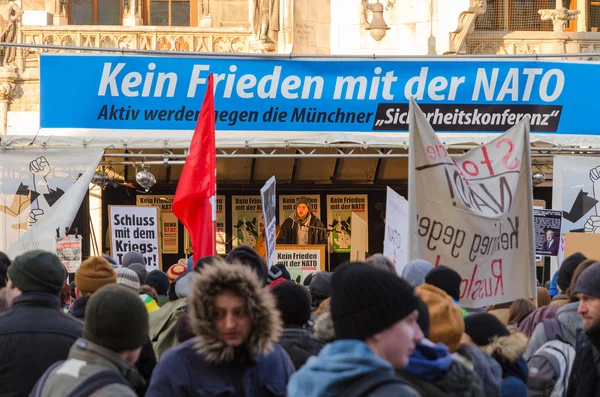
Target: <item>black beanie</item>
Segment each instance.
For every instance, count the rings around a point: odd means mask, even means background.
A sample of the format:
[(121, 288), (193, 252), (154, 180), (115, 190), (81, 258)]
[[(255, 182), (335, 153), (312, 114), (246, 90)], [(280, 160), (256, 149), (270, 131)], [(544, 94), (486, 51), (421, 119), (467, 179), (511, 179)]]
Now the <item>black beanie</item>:
[(450, 296), (457, 302), (460, 298), (460, 286), (462, 279), (458, 272), (444, 265), (439, 265), (428, 272), (425, 278), (425, 283), (438, 287)]
[(291, 280), (291, 276), (284, 264), (275, 264), (269, 268), (267, 279), (268, 284), (270, 284), (274, 281), (279, 278), (283, 278), (286, 280)]
[(57, 296), (60, 294), (67, 276), (66, 269), (58, 257), (52, 253), (40, 250), (32, 250), (17, 256), (11, 265), (8, 269), (8, 274), (13, 284), (23, 293), (30, 292), (43, 292), (53, 294)]
[(301, 204), (305, 204), (310, 211), (310, 200), (306, 197), (303, 196), (296, 199), (295, 208), (296, 209)]
[(290, 327), (291, 326), (302, 327), (309, 321), (311, 314), (311, 299), (308, 291), (302, 286), (290, 281), (284, 281), (275, 285), (270, 291), (276, 298), (277, 302), (277, 306), (280, 312), (284, 326)]
[(318, 308), (322, 301), (330, 297), (332, 292), (332, 272), (317, 272), (312, 278), (310, 284), (308, 288), (310, 292), (312, 300), (312, 305), (314, 308)]
[(580, 252), (577, 252), (564, 259), (558, 271), (557, 280), (557, 284), (562, 292), (566, 292), (571, 283), (574, 273), (579, 264), (580, 264), (588, 258)]
[(465, 328), (465, 332), (473, 341), (477, 345), (481, 347), (490, 344), (495, 337), (502, 337), (510, 335), (510, 333), (506, 326), (494, 315), (487, 313), (476, 313), (468, 315), (464, 318)]
[(600, 262), (596, 262), (587, 268), (582, 272), (577, 280), (574, 291), (575, 294), (580, 293), (598, 298), (600, 298)]
[(226, 259), (227, 262), (232, 263), (235, 261), (240, 263), (240, 264), (249, 266), (251, 268), (258, 274), (259, 278), (263, 283), (263, 285), (267, 286), (267, 266), (264, 259), (257, 252), (251, 248), (247, 246), (239, 246), (230, 252)]
[(199, 272), (208, 264), (211, 264), (215, 258), (214, 256), (206, 256), (199, 258), (196, 262), (194, 266), (194, 271)]
[(142, 346), (148, 341), (149, 333), (149, 326), (147, 310), (139, 296), (125, 287), (115, 284), (111, 284), (101, 288), (92, 295), (86, 306), (84, 327), (82, 337), (87, 340), (118, 353), (123, 351), (134, 350)]
[(418, 299), (412, 286), (399, 277), (364, 263), (351, 263), (340, 266), (333, 274), (332, 281), (331, 312), (336, 338), (341, 339), (354, 339), (363, 340), (388, 328), (418, 309)]
[(145, 285), (153, 287), (159, 295), (167, 295), (170, 284), (168, 277), (165, 273), (157, 269), (147, 274), (145, 281)]

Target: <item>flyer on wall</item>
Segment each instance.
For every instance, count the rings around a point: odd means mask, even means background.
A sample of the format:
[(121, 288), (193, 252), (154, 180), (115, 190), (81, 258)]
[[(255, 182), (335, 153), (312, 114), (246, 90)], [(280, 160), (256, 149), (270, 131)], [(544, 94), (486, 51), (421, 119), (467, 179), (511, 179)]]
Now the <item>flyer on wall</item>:
[[(334, 230), (330, 234), (330, 242), (331, 252), (338, 253), (350, 253), (351, 245), (351, 234), (352, 228), (351, 221), (352, 213), (355, 213), (368, 223), (368, 195), (327, 195), (327, 227)], [(367, 231), (366, 251), (368, 252), (368, 229)]]
[(264, 229), (264, 224), (262, 210), (262, 204), (260, 195), (249, 195), (247, 196), (232, 196), (232, 231), (233, 239), (232, 244), (234, 248), (241, 245), (245, 245), (253, 248), (257, 245), (258, 238), (262, 233)]

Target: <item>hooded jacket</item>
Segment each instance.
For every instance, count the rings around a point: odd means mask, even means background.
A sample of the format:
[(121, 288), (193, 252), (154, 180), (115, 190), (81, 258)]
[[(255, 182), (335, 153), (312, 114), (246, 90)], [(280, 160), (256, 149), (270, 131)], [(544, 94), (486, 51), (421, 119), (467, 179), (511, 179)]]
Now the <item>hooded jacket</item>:
[(500, 387), (502, 380), (502, 369), (497, 361), (485, 353), (477, 346), (469, 343), (460, 345), (455, 355), (459, 355), (473, 363), (474, 371), (479, 377), (483, 384), (484, 395), (487, 397), (498, 397), (500, 394)]
[[(191, 327), (196, 337), (187, 341), (164, 354), (156, 367), (146, 397), (181, 396), (234, 396), (243, 395), (247, 397), (278, 396), (285, 396), (286, 385), (294, 369), (287, 353), (276, 344), (281, 332), (281, 322), (274, 298), (262, 285), (254, 271), (249, 267), (237, 264), (228, 264), (222, 261), (214, 261), (212, 265), (203, 269), (202, 273), (194, 275), (188, 300), (188, 313)], [(253, 328), (247, 341), (241, 347), (234, 347), (226, 344), (216, 329), (212, 319), (215, 308), (215, 297), (225, 289), (230, 290), (245, 298)]]
[[(556, 318), (558, 322), (562, 332), (564, 340), (570, 344), (575, 348), (577, 339), (577, 330), (582, 327), (582, 321), (581, 317), (577, 312), (579, 302), (572, 302), (561, 307), (556, 314)], [(541, 346), (547, 342), (546, 333), (544, 327), (543, 321), (537, 325), (529, 341), (529, 343), (524, 356), (526, 360), (534, 354)]]
[(289, 328), (285, 328), (279, 341), (279, 344), (283, 347), (290, 357), (295, 368), (298, 369), (305, 364), (309, 357), (318, 355), (318, 354), (325, 344), (325, 343), (312, 337), (306, 329), (291, 327)]
[[(364, 342), (357, 340), (339, 340), (325, 346), (317, 357), (311, 357), (299, 371), (293, 375), (288, 386), (288, 397), (324, 397), (343, 396), (345, 391), (349, 390), (357, 380), (369, 376), (386, 373), (391, 377), (395, 377), (393, 367), (386, 361), (376, 356)], [(407, 397), (414, 397), (419, 395), (410, 387), (403, 384), (387, 384), (370, 393), (370, 397), (398, 396)]]
[(545, 319), (554, 319), (560, 307), (555, 305), (549, 305), (541, 308), (536, 309), (530, 313), (520, 321), (517, 328), (528, 337), (532, 337), (536, 327), (540, 323)]
[[(84, 339), (79, 339), (71, 349), (67, 361), (53, 370), (43, 385), (41, 397), (61, 397), (66, 396), (89, 377), (104, 370), (112, 370), (119, 373), (133, 387), (140, 388), (146, 383), (134, 366), (125, 360), (116, 353)], [(110, 397), (114, 396), (125, 397), (135, 397), (136, 393), (130, 387), (120, 384), (111, 384), (94, 391), (94, 397)]]
[(441, 344), (435, 344), (425, 339), (418, 343), (416, 349), (410, 356), (408, 366), (402, 369), (396, 370), (396, 373), (418, 392), (421, 396), (436, 397), (476, 397), (484, 395), (483, 385), (481, 379), (461, 361), (453, 359), (445, 345)]
[(579, 330), (576, 346), (576, 354), (569, 380), (568, 389), (566, 395), (568, 397), (600, 397), (600, 341), (596, 341), (597, 338), (590, 338), (583, 330)]
[(519, 331), (508, 336), (499, 337), (495, 338), (490, 344), (482, 347), (482, 350), (496, 360), (501, 365), (503, 378), (500, 389), (502, 397), (527, 397), (528, 393), (526, 388), (528, 377), (528, 370), (526, 362), (522, 356), (527, 347), (528, 338)]

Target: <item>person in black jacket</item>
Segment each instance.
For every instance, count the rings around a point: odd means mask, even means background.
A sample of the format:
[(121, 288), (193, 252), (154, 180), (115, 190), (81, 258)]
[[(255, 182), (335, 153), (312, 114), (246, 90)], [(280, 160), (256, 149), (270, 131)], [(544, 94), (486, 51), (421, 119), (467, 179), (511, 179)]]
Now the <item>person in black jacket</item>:
[(595, 263), (582, 272), (578, 278), (573, 292), (578, 295), (579, 301), (578, 312), (582, 318), (583, 330), (579, 330), (576, 346), (576, 354), (568, 384), (567, 397), (594, 397), (600, 395), (600, 365), (599, 361), (600, 353), (600, 263)]
[(276, 243), (281, 244), (298, 244), (302, 245), (311, 244), (325, 244), (327, 240), (326, 229), (322, 221), (315, 215), (311, 213), (309, 209), (310, 205), (309, 199), (305, 197), (301, 197), (296, 200), (295, 210), (282, 224), (280, 233)]
[(309, 357), (318, 355), (325, 343), (312, 337), (305, 327), (309, 320), (311, 315), (311, 301), (309, 292), (302, 286), (289, 281), (285, 281), (279, 283), (272, 288), (271, 293), (277, 298), (277, 305), (280, 312), (284, 327), (279, 343), (286, 351), (289, 355), (296, 369), (297, 370), (305, 364)]
[[(104, 257), (90, 257), (81, 263), (80, 267), (75, 274), (75, 282), (77, 298), (73, 304), (71, 314), (75, 317), (83, 321), (85, 320), (85, 313), (88, 301), (93, 294), (103, 286), (113, 284), (117, 284), (117, 274), (109, 262)], [(157, 360), (149, 336), (142, 348), (140, 356), (135, 366), (148, 385)], [(146, 386), (136, 388), (136, 393), (140, 396), (144, 396), (146, 390)], [(127, 324), (122, 325), (127, 327)], [(129, 288), (124, 286), (122, 288)]]
[(67, 275), (67, 271), (57, 256), (48, 252), (36, 250), (17, 256), (8, 269), (6, 296), (11, 308), (0, 316), (0, 394), (4, 397), (27, 397), (38, 379), (55, 361), (66, 360), (72, 345), (82, 335), (82, 323), (61, 311), (59, 295)]

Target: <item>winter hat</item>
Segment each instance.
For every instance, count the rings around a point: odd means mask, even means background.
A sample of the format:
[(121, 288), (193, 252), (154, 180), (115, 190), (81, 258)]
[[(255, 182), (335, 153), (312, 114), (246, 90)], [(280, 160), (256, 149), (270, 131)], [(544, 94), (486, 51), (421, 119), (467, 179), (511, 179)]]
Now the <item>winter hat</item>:
[(311, 282), (313, 277), (314, 277), (315, 273), (311, 273), (307, 275), (304, 280), (303, 283), (304, 286), (307, 287), (309, 286)]
[(157, 269), (158, 270), (154, 270), (147, 274), (145, 284), (150, 286), (154, 288), (157, 292), (157, 294), (162, 295), (166, 295), (168, 291), (170, 283), (168, 276), (163, 272)]
[(274, 287), (280, 283), (287, 281), (290, 281), (288, 280), (287, 280), (282, 277), (280, 277), (272, 282), (269, 286), (269, 290), (273, 289)]
[(140, 285), (141, 285), (145, 284), (145, 280), (147, 275), (147, 271), (145, 265), (137, 263), (133, 263), (135, 264), (131, 264), (128, 268), (136, 273), (139, 279), (139, 281)]
[(277, 300), (277, 306), (281, 314), (282, 320), (285, 326), (290, 326), (303, 327), (309, 321), (311, 314), (311, 302), (309, 293), (305, 288), (290, 281), (284, 280), (276, 285), (270, 290)]
[(75, 274), (75, 285), (80, 291), (88, 294), (92, 294), (102, 287), (109, 284), (115, 284), (117, 281), (117, 276), (114, 269), (106, 259), (97, 256), (95, 257), (90, 257), (82, 262)]
[(148, 341), (149, 329), (148, 314), (145, 306), (137, 294), (128, 289), (115, 285), (109, 285), (99, 289), (89, 300), (86, 307), (85, 320), (83, 330), (83, 338), (88, 341), (94, 343), (118, 353), (124, 351), (137, 349), (142, 346)]
[(115, 260), (111, 257), (108, 255), (102, 255), (102, 257), (108, 261), (113, 267), (114, 268), (119, 267)]
[(267, 285), (267, 266), (264, 260), (256, 251), (251, 248), (247, 246), (239, 246), (231, 251), (225, 260), (230, 263), (234, 263), (236, 262), (250, 267), (258, 274), (259, 278), (263, 283), (265, 285)]
[(32, 250), (24, 253), (16, 257), (9, 268), (7, 272), (13, 284), (23, 293), (30, 292), (44, 292), (53, 294), (58, 296), (63, 286), (63, 283), (67, 276), (66, 269), (58, 257), (54, 254), (40, 250)]
[[(593, 297), (600, 298), (600, 262), (597, 262), (589, 267), (583, 271), (577, 280), (575, 288), (573, 294), (582, 293)], [(10, 273), (10, 266), (9, 271)]]
[(268, 272), (267, 281), (270, 284), (274, 281), (279, 278), (283, 278), (287, 280), (291, 280), (291, 276), (289, 272), (286, 268), (284, 264), (277, 264), (270, 267)]
[(588, 258), (580, 252), (577, 252), (564, 259), (558, 271), (557, 280), (557, 284), (561, 291), (566, 292), (570, 284), (575, 271), (579, 264), (586, 260)]
[(418, 259), (409, 262), (406, 264), (402, 271), (401, 277), (405, 279), (414, 287), (418, 286), (425, 283), (425, 276), (434, 268), (432, 264), (425, 260)]
[(456, 301), (460, 300), (460, 287), (462, 279), (458, 272), (444, 265), (439, 265), (431, 270), (425, 277), (425, 283), (436, 286), (444, 291)]
[(187, 271), (189, 272), (194, 270), (195, 263), (193, 257), (193, 255), (191, 255), (188, 257), (187, 264)]
[(309, 290), (312, 298), (312, 303), (314, 308), (317, 308), (322, 301), (327, 298), (331, 297), (332, 291), (332, 272), (318, 272), (313, 276), (309, 286)]
[(193, 270), (198, 272), (202, 270), (207, 264), (211, 264), (213, 260), (216, 257), (212, 256), (206, 256), (198, 259), (195, 263)]
[(187, 273), (187, 268), (185, 265), (181, 264), (178, 263), (171, 266), (168, 270), (166, 274), (171, 283), (175, 281), (178, 277), (186, 273)]
[(395, 274), (397, 273), (394, 265), (389, 258), (382, 254), (378, 253), (371, 256), (366, 260), (366, 263)]
[(138, 293), (141, 284), (140, 283), (139, 278), (135, 271), (130, 268), (119, 268), (115, 269), (117, 276), (117, 284), (122, 285), (131, 289)]
[(475, 313), (464, 318), (465, 326), (465, 332), (473, 341), (477, 345), (481, 347), (485, 346), (491, 343), (494, 338), (500, 337), (509, 336), (510, 332), (504, 324), (494, 315), (487, 313)]
[(305, 204), (310, 211), (310, 201), (307, 197), (303, 196), (302, 197), (298, 197), (296, 200), (295, 207), (293, 208), (297, 209), (300, 204)]
[(340, 266), (332, 276), (331, 316), (334, 324), (335, 334), (338, 339), (354, 339), (363, 340), (388, 328), (418, 309), (418, 300), (413, 288), (404, 280), (387, 272), (373, 267), (364, 263), (351, 263)]
[(191, 272), (189, 273), (185, 273), (179, 276), (175, 281), (171, 283), (168, 292), (169, 301), (173, 301), (178, 299), (185, 298), (189, 295), (190, 291), (190, 287), (191, 281), (195, 273)]
[(451, 297), (439, 288), (428, 284), (424, 284), (416, 288), (416, 292), (427, 306), (429, 314), (429, 339), (435, 343), (443, 343), (448, 347), (451, 352), (455, 351), (459, 344), (465, 327), (461, 309), (456, 305)]
[(145, 264), (145, 260), (144, 256), (140, 253), (136, 251), (132, 251), (125, 254), (122, 261), (122, 266), (124, 267), (128, 267), (132, 264), (134, 263)]

